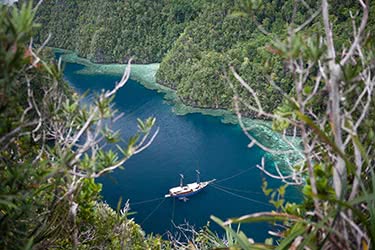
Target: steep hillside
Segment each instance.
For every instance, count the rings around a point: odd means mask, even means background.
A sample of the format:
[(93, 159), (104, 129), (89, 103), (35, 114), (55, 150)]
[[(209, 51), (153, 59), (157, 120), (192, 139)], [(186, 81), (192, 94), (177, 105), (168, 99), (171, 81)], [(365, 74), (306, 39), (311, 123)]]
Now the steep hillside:
[[(323, 26), (320, 18), (311, 19), (311, 22), (305, 23), (311, 16), (317, 16), (319, 8), (318, 1), (305, 1), (296, 8), (294, 14), (293, 1), (273, 0), (264, 0), (260, 6), (249, 5), (252, 1), (227, 0), (213, 3), (205, 3), (201, 13), (198, 17), (191, 21), (172, 48), (162, 60), (157, 76), (157, 82), (177, 90), (177, 94), (185, 104), (201, 107), (233, 109), (233, 96), (235, 92), (250, 104), (256, 106), (254, 99), (246, 89), (241, 87), (230, 71), (229, 66), (234, 68), (250, 87), (260, 94), (258, 97), (263, 106), (264, 111), (272, 112), (281, 104), (282, 98), (281, 91), (288, 94), (292, 91), (292, 83), (293, 74), (287, 60), (283, 61), (279, 55), (284, 50), (289, 49), (280, 44), (288, 39), (288, 26), (293, 20), (295, 27), (304, 24), (304, 34), (299, 37), (292, 43), (302, 45), (307, 34), (314, 34), (317, 40), (323, 33)], [(349, 42), (352, 36), (352, 25), (348, 12), (355, 13), (360, 7), (358, 2), (353, 0), (334, 0), (331, 4), (336, 7), (330, 11), (334, 21), (337, 47), (341, 47)], [(257, 115), (246, 107), (243, 112), (252, 117)], [(280, 89), (271, 86), (270, 81)], [(318, 103), (315, 108), (321, 109)], [(281, 42), (276, 42), (275, 36)], [(373, 24), (368, 27), (373, 29)]]
[[(162, 62), (156, 78), (159, 83), (176, 90), (178, 95), (184, 103), (195, 107), (233, 109), (232, 101), (234, 92), (243, 97), (250, 97), (248, 91), (244, 91), (229, 71), (229, 65), (233, 66), (236, 70), (252, 88), (263, 95), (258, 96), (264, 105), (264, 110), (270, 112), (280, 105), (282, 98), (280, 92), (271, 86), (266, 76), (272, 75), (272, 81), (286, 93), (290, 93), (292, 75), (288, 75), (287, 63), (280, 59), (277, 46), (271, 42), (274, 37), (286, 39), (288, 25), (293, 19), (296, 26), (302, 24), (318, 9), (316, 1), (306, 0), (293, 12), (293, 1), (277, 0), (264, 0), (261, 5), (251, 7), (248, 0), (225, 0), (219, 1), (207, 0), (130, 0), (126, 1), (112, 0), (103, 1), (97, 0), (50, 0), (40, 6), (38, 19), (44, 26), (37, 39), (41, 43), (51, 33), (51, 46), (74, 50), (81, 56), (98, 63), (126, 63), (130, 57), (134, 57), (136, 63)], [(350, 10), (354, 13), (359, 6), (356, 0), (335, 0), (331, 5), (336, 7), (331, 12), (334, 17), (338, 47), (347, 43), (351, 34), (351, 21), (347, 14)], [(322, 32), (321, 19), (316, 18), (304, 28), (319, 37)], [(259, 24), (270, 34), (266, 36), (258, 29)], [(251, 15), (243, 15), (249, 12), (249, 7), (253, 11), (255, 18)], [(247, 115), (255, 117), (255, 112), (247, 111)], [(248, 98), (251, 105), (254, 98)]]
[[(277, 92), (268, 87), (267, 81), (264, 77), (266, 69), (263, 64), (268, 60), (273, 60), (277, 58), (263, 49), (271, 40), (261, 34), (250, 17), (236, 14), (236, 10), (240, 8), (235, 1), (221, 1), (221, 4), (206, 4), (206, 7), (199, 17), (192, 21), (163, 60), (157, 75), (158, 82), (175, 89), (182, 100), (187, 104), (195, 106), (211, 108), (223, 108), (230, 109), (232, 105), (233, 90), (229, 84), (232, 83), (241, 96), (249, 94), (241, 88), (237, 88), (238, 84), (228, 72), (228, 65), (233, 65), (255, 89), (264, 94), (260, 98), (270, 105), (265, 108), (270, 112), (281, 102), (281, 96)], [(275, 61), (274, 68), (282, 78), (279, 82), (287, 93), (291, 90), (286, 83), (282, 63)], [(274, 21), (275, 26), (279, 26), (284, 22), (282, 17), (276, 17)], [(269, 19), (264, 19), (264, 23), (269, 23)], [(278, 7), (275, 3), (273, 7)]]
[(139, 0), (120, 1), (112, 0), (107, 1), (95, 0), (52, 0), (43, 2), (39, 9), (37, 21), (41, 23), (44, 27), (39, 34), (37, 41), (41, 42), (51, 34), (50, 46), (74, 50), (81, 56), (100, 63), (109, 62), (125, 63), (131, 56), (138, 63), (160, 62), (165, 54), (171, 47), (173, 43), (184, 29), (187, 24), (197, 16), (200, 10), (200, 6), (197, 1), (186, 0), (172, 1), (163, 0), (159, 1)]

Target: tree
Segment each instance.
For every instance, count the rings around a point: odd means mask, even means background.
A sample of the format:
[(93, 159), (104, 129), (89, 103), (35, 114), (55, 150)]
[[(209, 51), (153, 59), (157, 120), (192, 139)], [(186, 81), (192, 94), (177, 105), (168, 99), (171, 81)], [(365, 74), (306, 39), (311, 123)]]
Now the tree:
[[(230, 72), (252, 96), (252, 102), (235, 95), (234, 104), (240, 124), (251, 141), (250, 145), (258, 145), (267, 150), (264, 146), (254, 139), (242, 122), (242, 117), (239, 106), (242, 105), (259, 114), (273, 119), (275, 128), (285, 132), (290, 126), (301, 134), (304, 163), (300, 166), (295, 166), (293, 173), (287, 177), (278, 170), (276, 175), (269, 172), (264, 161), (257, 167), (263, 172), (288, 184), (301, 184), (300, 179), (305, 179), (303, 191), (304, 199), (302, 204), (283, 203), (276, 207), (276, 211), (253, 214), (222, 222), (216, 218), (213, 218), (228, 231), (233, 233), (230, 224), (266, 221), (272, 223), (283, 223), (282, 232), (275, 234), (279, 237), (275, 246), (270, 241), (261, 245), (254, 245), (249, 242), (243, 233), (235, 234), (238, 247), (249, 249), (374, 249), (375, 235), (375, 213), (374, 132), (375, 126), (374, 122), (375, 106), (374, 102), (375, 70), (373, 31), (369, 25), (370, 9), (375, 7), (365, 0), (347, 1), (356, 12), (345, 10), (350, 16), (349, 23), (352, 28), (352, 39), (343, 43), (339, 34), (335, 33), (335, 26), (331, 17), (334, 6), (329, 4), (327, 0), (322, 0), (315, 10), (308, 5), (310, 1), (295, 1), (292, 15), (288, 30), (288, 37), (283, 41), (274, 39), (272, 52), (282, 56), (293, 79), (294, 87), (292, 93), (285, 93), (272, 78), (268, 77), (269, 84), (284, 96), (283, 106), (273, 113), (266, 112), (259, 98), (260, 93), (255, 91), (232, 67)], [(247, 15), (255, 16), (260, 1), (243, 0)], [(311, 14), (302, 21), (296, 21), (296, 14), (301, 3)], [(266, 35), (270, 35), (259, 22), (257, 27)], [(313, 21), (321, 16), (320, 22)], [(321, 31), (312, 33), (317, 28)]]
[[(0, 170), (0, 245), (5, 249), (46, 249), (53, 248), (76, 249), (153, 249), (168, 248), (168, 244), (159, 237), (145, 236), (140, 227), (128, 218), (129, 206), (120, 204), (117, 212), (100, 200), (101, 185), (95, 182), (95, 179), (122, 166), (131, 156), (139, 153), (150, 145), (159, 130), (152, 131), (155, 118), (138, 121), (138, 132), (128, 141), (119, 143), (119, 131), (113, 131), (110, 126), (122, 115), (113, 109), (112, 101), (116, 93), (128, 80), (130, 72), (130, 62), (121, 80), (110, 90), (100, 92), (92, 103), (83, 105), (80, 101), (81, 97), (75, 94), (63, 80), (59, 63), (54, 62), (52, 53), (45, 48), (45, 42), (40, 46), (35, 46), (31, 37), (39, 26), (34, 23), (35, 10), (30, 2), (19, 7), (0, 6)], [(110, 149), (108, 145), (117, 146), (117, 151)]]

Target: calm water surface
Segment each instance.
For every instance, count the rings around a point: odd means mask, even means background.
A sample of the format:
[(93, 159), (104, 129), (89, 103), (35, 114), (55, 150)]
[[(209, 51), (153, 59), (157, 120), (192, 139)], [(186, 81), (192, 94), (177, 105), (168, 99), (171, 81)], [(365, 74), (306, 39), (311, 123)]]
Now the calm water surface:
[[(145, 151), (126, 162), (124, 170), (118, 170), (100, 179), (103, 184), (102, 198), (113, 207), (116, 207), (120, 197), (124, 200), (130, 199), (132, 211), (138, 212), (134, 215), (136, 222), (141, 224), (145, 231), (162, 234), (168, 230), (173, 230), (172, 221), (176, 224), (187, 222), (198, 227), (205, 226), (211, 214), (223, 219), (272, 209), (268, 204), (268, 200), (261, 191), (262, 178), (265, 178), (255, 166), (261, 159), (264, 153), (259, 147), (247, 148), (249, 142), (238, 126), (221, 123), (219, 118), (196, 114), (190, 114), (183, 116), (176, 116), (172, 111), (172, 106), (164, 101), (162, 94), (147, 89), (137, 82), (130, 80), (124, 88), (120, 90), (115, 99), (116, 108), (125, 113), (124, 117), (117, 122), (115, 128), (121, 130), (124, 140), (136, 131), (136, 118), (142, 119), (153, 116), (157, 119), (156, 126), (160, 128), (160, 132), (152, 145)], [(184, 174), (186, 183), (195, 181), (195, 171), (199, 167), (201, 174), (201, 180), (213, 179), (222, 180), (247, 170), (248, 171), (231, 179), (218, 183), (237, 195), (236, 196), (213, 187), (209, 187), (186, 202), (169, 199), (140, 204), (136, 203), (147, 200), (161, 198), (167, 193), (169, 188), (179, 185), (179, 172)], [(73, 64), (67, 64), (65, 68), (65, 77), (80, 94), (88, 90), (95, 92), (113, 87), (115, 82), (119, 80), (120, 76), (96, 75), (81, 75), (76, 72), (84, 66)], [(263, 240), (269, 227), (263, 224), (255, 224), (240, 227), (257, 240)], [(266, 179), (274, 186), (280, 184), (274, 180)], [(213, 230), (220, 230), (217, 226), (211, 223)]]

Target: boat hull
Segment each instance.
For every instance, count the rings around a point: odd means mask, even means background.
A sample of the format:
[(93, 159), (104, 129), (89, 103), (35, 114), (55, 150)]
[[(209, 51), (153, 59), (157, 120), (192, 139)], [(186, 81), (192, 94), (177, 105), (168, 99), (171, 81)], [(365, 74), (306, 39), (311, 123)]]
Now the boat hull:
[(177, 187), (170, 189), (170, 192), (164, 196), (167, 198), (171, 197), (178, 198), (183, 198), (191, 196), (196, 194), (203, 190), (206, 187), (211, 183), (215, 181), (215, 179), (210, 181), (198, 183), (191, 183), (185, 186), (181, 187)]
[(194, 191), (184, 194), (180, 194), (171, 196), (171, 197), (180, 198), (189, 197), (198, 193), (202, 191), (203, 189), (202, 187), (201, 189)]

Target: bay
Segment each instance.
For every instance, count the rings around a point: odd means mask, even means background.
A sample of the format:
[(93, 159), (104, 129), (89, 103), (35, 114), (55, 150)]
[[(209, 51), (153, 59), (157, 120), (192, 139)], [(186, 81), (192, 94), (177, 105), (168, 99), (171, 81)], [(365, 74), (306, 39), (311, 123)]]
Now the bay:
[[(172, 106), (163, 100), (163, 94), (147, 89), (136, 81), (131, 80), (119, 91), (114, 101), (117, 109), (125, 114), (113, 127), (120, 130), (124, 141), (136, 132), (136, 118), (144, 119), (151, 116), (156, 117), (156, 127), (160, 127), (160, 132), (150, 147), (140, 154), (135, 156), (125, 163), (124, 170), (118, 169), (98, 180), (103, 184), (102, 196), (104, 201), (115, 209), (120, 198), (130, 201), (131, 210), (137, 213), (131, 216), (139, 223), (146, 232), (162, 234), (168, 231), (176, 232), (175, 225), (186, 223), (200, 228), (208, 223), (211, 214), (224, 219), (262, 211), (269, 211), (273, 209), (269, 202), (269, 198), (264, 195), (261, 188), (264, 177), (272, 188), (279, 186), (281, 182), (268, 178), (255, 167), (266, 153), (254, 145), (250, 150), (247, 146), (249, 142), (239, 126), (221, 123), (220, 118), (199, 114), (190, 114), (179, 116), (172, 112)], [(89, 90), (90, 95), (103, 89), (111, 89), (121, 76), (104, 74), (79, 74), (84, 66), (72, 63), (67, 63), (64, 70), (65, 79), (70, 83), (77, 92), (81, 94)], [(186, 183), (194, 182), (196, 177), (195, 169), (200, 169), (202, 181), (217, 178), (217, 186), (210, 186), (200, 193), (189, 198), (187, 202), (171, 199), (163, 199), (169, 188), (179, 185), (179, 173), (184, 174)], [(264, 240), (270, 227), (265, 224), (241, 225), (241, 227), (249, 236), (257, 240)], [(288, 196), (289, 200), (297, 200), (300, 192), (296, 189), (289, 189)], [(211, 221), (211, 228), (217, 232), (221, 229)]]

